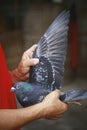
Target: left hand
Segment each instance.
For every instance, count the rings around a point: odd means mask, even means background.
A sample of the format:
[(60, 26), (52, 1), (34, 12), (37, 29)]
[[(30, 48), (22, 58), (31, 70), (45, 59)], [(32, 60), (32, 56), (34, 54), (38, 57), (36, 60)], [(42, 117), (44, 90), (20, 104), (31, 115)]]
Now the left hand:
[(41, 103), (42, 105), (43, 110), (42, 113), (42, 117), (46, 119), (55, 120), (56, 120), (62, 117), (67, 110), (67, 104), (66, 104), (59, 99), (60, 97), (60, 91), (56, 89), (56, 90), (47, 95)]
[(28, 79), (29, 77), (29, 71), (31, 66), (34, 66), (39, 63), (39, 59), (37, 58), (32, 58), (33, 53), (37, 45), (33, 45), (33, 46), (23, 53), (21, 60), (19, 63), (17, 68), (11, 72), (10, 72), (13, 84), (19, 81), (24, 81)]

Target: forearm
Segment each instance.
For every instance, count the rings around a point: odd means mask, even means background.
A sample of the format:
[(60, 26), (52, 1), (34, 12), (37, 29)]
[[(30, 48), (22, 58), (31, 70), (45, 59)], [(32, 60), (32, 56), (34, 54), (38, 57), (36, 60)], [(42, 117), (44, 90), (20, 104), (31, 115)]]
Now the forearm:
[[(30, 107), (18, 109), (16, 110), (11, 110), (5, 109), (7, 110), (3, 109), (5, 110), (0, 110), (0, 129), (7, 130), (15, 130), (15, 129), (23, 126), (28, 123), (33, 121), (42, 117), (42, 109), (43, 109), (41, 105), (41, 103), (34, 105)], [(9, 116), (9, 120), (8, 118)]]

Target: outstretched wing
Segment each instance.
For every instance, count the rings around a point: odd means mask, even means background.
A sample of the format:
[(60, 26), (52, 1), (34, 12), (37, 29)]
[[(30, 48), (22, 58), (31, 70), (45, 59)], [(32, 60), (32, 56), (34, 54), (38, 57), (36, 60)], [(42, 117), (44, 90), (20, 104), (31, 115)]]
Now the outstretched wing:
[(69, 11), (63, 11), (53, 22), (49, 27), (45, 34), (43, 35), (38, 43), (37, 49), (36, 50), (34, 54), (34, 57), (39, 57), (43, 56), (47, 58), (51, 64), (53, 69), (54, 77), (55, 86), (59, 88), (59, 86), (61, 83), (63, 77), (64, 69), (64, 62), (66, 54), (67, 44), (68, 30), (69, 26), (68, 28), (69, 18), (70, 14)]
[(87, 89), (83, 89), (78, 88), (70, 90), (69, 90), (65, 92), (62, 92), (60, 98), (63, 102), (72, 102), (76, 101), (80, 100), (78, 101), (85, 99), (87, 99)]

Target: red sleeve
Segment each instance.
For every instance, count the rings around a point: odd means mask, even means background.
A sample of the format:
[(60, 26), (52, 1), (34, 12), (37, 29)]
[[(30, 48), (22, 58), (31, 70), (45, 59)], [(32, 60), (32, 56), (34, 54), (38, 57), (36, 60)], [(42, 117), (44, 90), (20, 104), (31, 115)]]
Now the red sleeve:
[(15, 98), (14, 93), (10, 92), (10, 87), (11, 89), (12, 84), (9, 72), (8, 71), (6, 63), (5, 58), (1, 45), (0, 46), (0, 109), (12, 109), (16, 108), (16, 102)]

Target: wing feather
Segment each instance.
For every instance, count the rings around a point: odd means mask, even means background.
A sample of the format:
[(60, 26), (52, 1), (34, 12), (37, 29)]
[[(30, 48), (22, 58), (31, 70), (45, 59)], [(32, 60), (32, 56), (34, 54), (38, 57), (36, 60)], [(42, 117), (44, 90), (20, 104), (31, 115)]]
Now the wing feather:
[(66, 55), (67, 45), (68, 34), (69, 26), (68, 27), (70, 12), (68, 11), (63, 11), (53, 22), (49, 27), (47, 31), (45, 33), (41, 38), (39, 42), (38, 43), (37, 50), (36, 48), (35, 55), (38, 57), (44, 56), (45, 57), (49, 60), (52, 65), (53, 70), (54, 74), (54, 77), (55, 85), (59, 87), (60, 84), (61, 86), (61, 82), (63, 78), (64, 68), (64, 63)]

